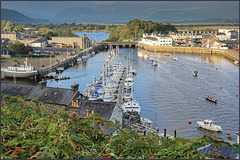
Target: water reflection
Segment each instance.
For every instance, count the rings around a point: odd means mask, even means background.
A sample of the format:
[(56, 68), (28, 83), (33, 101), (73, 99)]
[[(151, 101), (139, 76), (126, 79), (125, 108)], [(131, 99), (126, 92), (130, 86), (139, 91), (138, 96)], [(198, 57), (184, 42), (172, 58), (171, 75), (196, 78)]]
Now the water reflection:
[[(235, 137), (234, 133), (239, 129), (239, 98), (235, 96), (239, 93), (239, 66), (234, 65), (232, 60), (219, 55), (199, 54), (175, 54), (179, 61), (173, 61), (173, 52), (170, 57), (164, 55), (164, 53), (149, 53), (150, 57), (155, 58), (158, 62), (158, 66), (152, 67), (148, 60), (137, 56), (137, 49), (120, 49), (119, 61), (126, 65), (133, 65), (137, 71), (134, 81), (134, 98), (138, 101), (141, 106), (141, 116), (149, 119), (153, 121), (156, 119), (161, 132), (166, 128), (168, 133), (173, 133), (174, 130), (177, 130), (177, 135), (182, 137), (191, 138), (207, 133), (207, 130), (198, 129), (198, 125), (195, 121), (201, 121), (207, 119), (213, 120), (215, 124), (220, 125), (223, 129), (223, 133), (211, 133), (224, 138), (228, 137), (226, 132), (231, 132), (233, 137)], [(103, 63), (104, 55), (108, 52), (101, 52), (87, 61), (83, 62), (64, 71), (60, 76), (70, 76), (70, 80), (56, 81), (47, 80), (47, 86), (54, 87), (69, 88), (75, 82), (79, 84), (79, 89), (82, 94), (87, 84), (91, 83), (95, 77), (99, 77)], [(206, 94), (219, 100), (217, 104), (211, 103), (205, 99)], [(195, 70), (199, 71), (199, 76), (195, 77), (191, 74)], [(23, 82), (26, 84), (37, 85), (35, 82)], [(193, 124), (187, 124), (190, 119)], [(156, 112), (157, 117), (154, 116)]]

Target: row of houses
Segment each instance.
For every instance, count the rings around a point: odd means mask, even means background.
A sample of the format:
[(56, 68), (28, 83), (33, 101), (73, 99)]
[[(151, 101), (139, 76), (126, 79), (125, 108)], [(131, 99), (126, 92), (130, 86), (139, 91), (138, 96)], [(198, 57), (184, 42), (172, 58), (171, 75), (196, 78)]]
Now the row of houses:
[(194, 32), (188, 33), (190, 32), (184, 33), (186, 32), (176, 34), (174, 33), (170, 33), (167, 35), (149, 33), (145, 33), (143, 34), (143, 38), (139, 40), (141, 43), (154, 46), (170, 46), (174, 45), (191, 46), (197, 46), (210, 48), (223, 49), (228, 49), (227, 44), (223, 42), (231, 40), (232, 42), (237, 41), (238, 43), (239, 37), (239, 30), (229, 29), (219, 29), (218, 33), (211, 32), (193, 33)]
[(88, 38), (83, 36), (81, 37), (52, 37), (51, 40), (47, 40), (43, 39), (43, 37), (32, 35), (34, 34), (24, 34), (26, 33), (21, 34), (16, 32), (11, 32), (7, 31), (9, 32), (1, 32), (2, 44), (7, 42), (17, 40), (25, 44), (25, 46), (38, 47), (45, 47), (50, 46), (56, 48), (63, 48), (65, 44), (66, 45), (70, 46), (73, 48), (80, 48), (85, 49), (91, 46), (91, 42)]

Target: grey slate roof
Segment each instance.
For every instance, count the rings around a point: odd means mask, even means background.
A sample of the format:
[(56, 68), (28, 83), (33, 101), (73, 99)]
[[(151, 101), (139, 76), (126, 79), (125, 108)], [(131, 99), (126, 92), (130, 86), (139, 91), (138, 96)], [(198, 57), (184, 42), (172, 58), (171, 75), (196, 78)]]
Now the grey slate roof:
[(64, 105), (70, 105), (72, 100), (79, 91), (76, 91), (74, 94), (71, 89), (57, 88), (50, 87), (46, 87), (41, 90), (38, 86), (20, 85), (10, 83), (2, 82), (1, 87), (1, 94), (8, 94), (12, 96), (16, 96), (18, 95), (24, 97), (24, 96), (31, 97), (35, 96), (38, 97), (38, 100), (45, 103), (55, 104)]
[(239, 154), (236, 149), (232, 149), (226, 144), (224, 144), (221, 148), (220, 146), (218, 147), (213, 146), (210, 144), (208, 145), (207, 145), (198, 149), (199, 152), (205, 153), (205, 154), (210, 152), (210, 151), (214, 152), (216, 148), (218, 151), (219, 149), (219, 153), (224, 156), (226, 156), (232, 158), (237, 158), (235, 157), (239, 156)]
[(157, 41), (157, 38), (153, 37), (145, 37), (142, 39), (149, 39), (153, 41)]
[(116, 101), (115, 103), (113, 102), (107, 102), (95, 101), (85, 100), (81, 100), (79, 101), (79, 105), (81, 108), (79, 109), (79, 113), (84, 114), (86, 114), (88, 109), (89, 111), (93, 110), (95, 112), (93, 113), (97, 113), (99, 114), (104, 118), (109, 120), (111, 116), (116, 105)]

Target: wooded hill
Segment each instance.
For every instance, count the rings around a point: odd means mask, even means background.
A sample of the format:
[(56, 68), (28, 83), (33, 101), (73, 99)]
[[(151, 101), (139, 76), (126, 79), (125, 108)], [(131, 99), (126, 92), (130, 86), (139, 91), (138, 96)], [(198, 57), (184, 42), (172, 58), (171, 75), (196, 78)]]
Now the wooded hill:
[(136, 19), (128, 22), (126, 25), (122, 26), (117, 26), (111, 29), (110, 35), (108, 41), (113, 41), (111, 42), (118, 41), (125, 41), (130, 40), (134, 38), (142, 38), (144, 32), (145, 33), (157, 33), (166, 34), (170, 32), (168, 31), (177, 32), (177, 30), (174, 25), (172, 25), (169, 23), (164, 24), (160, 22), (145, 21), (143, 20)]

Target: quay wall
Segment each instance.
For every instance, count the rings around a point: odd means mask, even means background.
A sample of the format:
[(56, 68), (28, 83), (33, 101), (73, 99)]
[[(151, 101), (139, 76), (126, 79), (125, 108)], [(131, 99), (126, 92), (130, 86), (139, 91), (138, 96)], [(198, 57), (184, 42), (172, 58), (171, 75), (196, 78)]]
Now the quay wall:
[(154, 52), (156, 49), (156, 52), (165, 53), (174, 53), (174, 49), (176, 54), (178, 53), (185, 54), (216, 54), (223, 55), (233, 60), (235, 60), (239, 61), (239, 55), (231, 53), (226, 50), (214, 49), (210, 48), (192, 47), (184, 47), (160, 46), (153, 46), (147, 45), (140, 43), (139, 42), (138, 46), (143, 49), (149, 51)]

